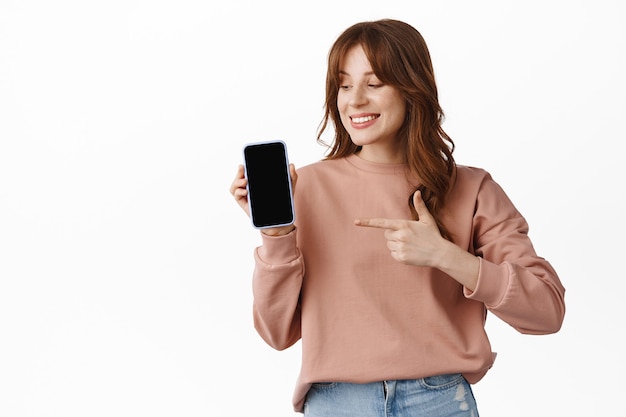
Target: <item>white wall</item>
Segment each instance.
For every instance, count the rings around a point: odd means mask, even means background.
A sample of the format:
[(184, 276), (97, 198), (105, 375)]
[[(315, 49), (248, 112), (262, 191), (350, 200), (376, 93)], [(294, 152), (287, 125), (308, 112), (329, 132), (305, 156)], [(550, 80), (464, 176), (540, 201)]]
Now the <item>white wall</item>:
[(395, 17), (415, 25), (425, 37), (433, 55), (448, 131), (457, 143), (457, 162), (488, 168), (529, 220), (536, 249), (556, 266), (567, 289), (568, 316), (560, 334), (537, 337), (519, 335), (492, 316), (487, 324), (498, 359), (492, 371), (475, 388), (483, 417), (515, 416), (616, 415), (621, 412), (621, 375), (625, 373), (623, 332), (624, 246), (626, 201), (622, 179), (626, 82), (626, 14), (620, 1), (318, 1), (314, 2), (162, 0), (70, 1), (0, 0), (0, 416), (169, 416), (258, 415), (291, 416), (291, 395), (299, 364), (299, 345), (281, 353), (269, 349), (254, 332), (251, 319), (251, 285), (252, 251), (260, 239), (228, 192), (244, 142), (279, 138), (288, 142), (291, 160), (299, 166), (321, 159), (324, 149), (314, 141), (322, 110), (326, 53), (336, 35), (359, 20)]

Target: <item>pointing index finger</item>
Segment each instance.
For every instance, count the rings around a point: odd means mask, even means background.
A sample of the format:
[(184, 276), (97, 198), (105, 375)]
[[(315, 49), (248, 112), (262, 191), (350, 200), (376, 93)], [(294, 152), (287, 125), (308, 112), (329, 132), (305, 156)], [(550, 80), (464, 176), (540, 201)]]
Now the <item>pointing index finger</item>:
[(355, 220), (355, 225), (363, 227), (369, 227), (376, 228), (397, 230), (400, 227), (397, 221), (392, 219), (378, 218), (360, 218)]

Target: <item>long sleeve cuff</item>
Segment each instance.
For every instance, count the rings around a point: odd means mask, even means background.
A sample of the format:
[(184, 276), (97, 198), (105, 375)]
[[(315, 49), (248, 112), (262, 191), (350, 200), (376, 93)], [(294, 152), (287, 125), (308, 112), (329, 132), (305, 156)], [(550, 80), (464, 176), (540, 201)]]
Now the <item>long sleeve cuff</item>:
[(286, 235), (278, 236), (271, 236), (261, 233), (262, 239), (262, 246), (257, 248), (257, 253), (260, 260), (264, 263), (274, 265), (288, 264), (298, 258), (299, 254), (296, 243), (296, 229)]
[(503, 302), (508, 290), (510, 283), (510, 272), (509, 267), (505, 264), (499, 265), (486, 261), (482, 258), (479, 258), (479, 271), (477, 285), (474, 291), (464, 288), (464, 293), (467, 298), (477, 300), (483, 302), (488, 308), (495, 308)]

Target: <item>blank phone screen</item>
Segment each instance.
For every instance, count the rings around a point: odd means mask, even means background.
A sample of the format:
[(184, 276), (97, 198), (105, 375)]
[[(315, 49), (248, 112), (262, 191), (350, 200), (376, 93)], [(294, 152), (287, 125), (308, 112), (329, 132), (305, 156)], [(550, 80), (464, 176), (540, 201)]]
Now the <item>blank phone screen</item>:
[(248, 181), (248, 196), (252, 221), (254, 226), (260, 228), (291, 224), (294, 220), (293, 205), (288, 168), (288, 162), (285, 145), (281, 142), (268, 142), (270, 143), (249, 144), (244, 149), (244, 154), (246, 174)]

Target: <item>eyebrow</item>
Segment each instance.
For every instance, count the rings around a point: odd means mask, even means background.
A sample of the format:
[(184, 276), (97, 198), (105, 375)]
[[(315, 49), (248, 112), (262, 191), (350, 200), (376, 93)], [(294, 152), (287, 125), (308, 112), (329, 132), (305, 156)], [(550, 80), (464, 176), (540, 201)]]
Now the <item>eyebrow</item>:
[[(342, 75), (350, 75), (349, 73), (343, 70), (339, 70), (339, 74)], [(372, 71), (369, 71), (363, 74), (364, 75), (368, 76), (372, 75), (374, 75), (376, 74)]]

